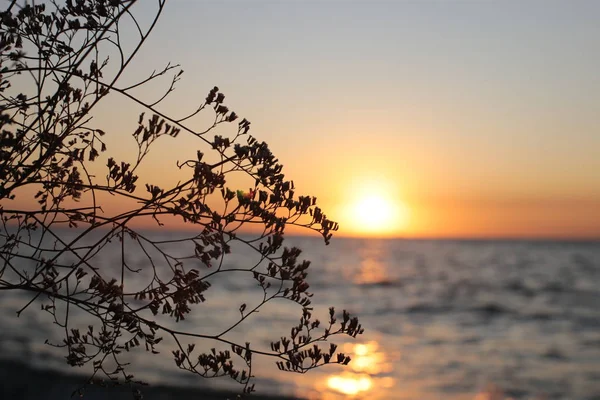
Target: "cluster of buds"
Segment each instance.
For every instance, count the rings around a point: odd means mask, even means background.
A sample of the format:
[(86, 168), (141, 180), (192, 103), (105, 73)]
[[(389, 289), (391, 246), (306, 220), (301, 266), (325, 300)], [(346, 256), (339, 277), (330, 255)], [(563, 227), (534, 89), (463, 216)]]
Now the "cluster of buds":
[(239, 200), (245, 199), (246, 200), (251, 200), (254, 198), (256, 191), (251, 189), (250, 188), (248, 192), (244, 192), (243, 190), (237, 190), (236, 193)]

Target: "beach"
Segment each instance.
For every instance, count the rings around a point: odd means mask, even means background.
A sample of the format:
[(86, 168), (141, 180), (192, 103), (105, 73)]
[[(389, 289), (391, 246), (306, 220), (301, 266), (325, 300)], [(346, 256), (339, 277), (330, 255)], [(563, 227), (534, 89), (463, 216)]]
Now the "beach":
[[(128, 400), (133, 399), (132, 388), (127, 386), (100, 387), (93, 385), (84, 385), (87, 377), (80, 374), (67, 374), (51, 370), (33, 368), (21, 362), (2, 359), (0, 363), (0, 398), (15, 400), (56, 400), (69, 399), (75, 392), (74, 398), (81, 398), (76, 391), (83, 389), (83, 398), (89, 400), (109, 399), (113, 400)], [(195, 388), (160, 385), (136, 386), (146, 400), (216, 400), (235, 399), (240, 392), (226, 391), (220, 391), (208, 388)], [(259, 400), (292, 400), (292, 397), (253, 394), (243, 397)]]

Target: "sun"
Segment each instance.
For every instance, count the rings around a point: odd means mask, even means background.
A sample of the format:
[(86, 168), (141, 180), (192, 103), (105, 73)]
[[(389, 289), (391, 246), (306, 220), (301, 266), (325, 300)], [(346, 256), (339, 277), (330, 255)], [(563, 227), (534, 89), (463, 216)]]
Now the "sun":
[(407, 224), (408, 210), (406, 206), (398, 197), (386, 192), (384, 187), (380, 187), (365, 186), (354, 191), (355, 196), (348, 199), (344, 221), (342, 221), (342, 226), (346, 225), (348, 230), (356, 234), (382, 235), (386, 236), (401, 233), (405, 229)]
[(391, 203), (382, 197), (377, 195), (368, 195), (358, 200), (353, 207), (354, 215), (354, 221), (365, 229), (372, 231), (378, 231), (385, 228), (390, 218), (394, 213)]

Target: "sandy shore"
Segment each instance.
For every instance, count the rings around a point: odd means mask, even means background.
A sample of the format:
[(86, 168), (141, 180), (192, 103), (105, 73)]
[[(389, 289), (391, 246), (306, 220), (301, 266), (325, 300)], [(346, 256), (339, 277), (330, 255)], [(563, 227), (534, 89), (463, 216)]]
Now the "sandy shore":
[[(15, 400), (65, 400), (70, 399), (73, 392), (78, 389), (85, 380), (85, 377), (77, 375), (68, 375), (53, 371), (36, 369), (30, 367), (23, 363), (6, 360), (0, 360), (0, 398)], [(141, 386), (144, 400), (200, 400), (216, 400), (235, 399), (238, 393), (219, 391), (208, 389), (184, 388), (179, 387), (153, 386)], [(108, 399), (113, 400), (133, 400), (131, 389), (127, 387), (102, 388), (87, 385), (83, 399), (90, 400)], [(269, 396), (254, 394), (243, 398), (262, 400), (293, 400), (289, 397)]]

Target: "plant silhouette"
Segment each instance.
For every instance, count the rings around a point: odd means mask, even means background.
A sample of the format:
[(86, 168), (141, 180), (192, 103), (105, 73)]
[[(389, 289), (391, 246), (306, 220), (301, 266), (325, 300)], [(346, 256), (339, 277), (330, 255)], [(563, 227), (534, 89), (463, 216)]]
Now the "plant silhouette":
[[(307, 274), (310, 262), (300, 260), (301, 249), (284, 246), (286, 226), (297, 225), (320, 233), (327, 244), (338, 225), (325, 216), (313, 197), (296, 195), (293, 183), (284, 178), (282, 166), (266, 145), (249, 134), (250, 123), (225, 106), (225, 95), (214, 86), (198, 106), (180, 118), (159, 110), (183, 75), (179, 66), (171, 64), (134, 83), (122, 84), (122, 76), (147, 41), (165, 6), (165, 0), (157, 0), (154, 17), (145, 26), (136, 15), (135, 0), (68, 0), (63, 3), (30, 4), (12, 0), (0, 15), (0, 233), (0, 292), (19, 291), (28, 296), (18, 315), (38, 301), (62, 332), (63, 342), (48, 344), (65, 349), (67, 363), (74, 366), (92, 365), (92, 379), (135, 386), (134, 367), (122, 359), (129, 351), (171, 351), (176, 366), (203, 377), (227, 376), (242, 384), (244, 393), (254, 391), (252, 362), (256, 356), (273, 357), (281, 370), (303, 372), (328, 363), (348, 364), (349, 358), (325, 342), (331, 335), (346, 334), (355, 337), (364, 331), (356, 318), (345, 312), (338, 315), (332, 307), (324, 324), (313, 318)], [(221, 332), (212, 335), (175, 327), (192, 312), (203, 313), (201, 305), (211, 293), (211, 277), (242, 273), (262, 291), (261, 301), (251, 307), (237, 298), (230, 303), (240, 312), (237, 320)], [(93, 110), (110, 96), (121, 96), (144, 110), (137, 118), (138, 126), (130, 138), (138, 149), (131, 163), (109, 156), (104, 131), (94, 126)], [(257, 349), (250, 342), (238, 343), (228, 338), (231, 332), (268, 302), (281, 298), (299, 305), (299, 320), (287, 337), (275, 338), (268, 350)], [(199, 148), (195, 158), (177, 164), (188, 178), (165, 189), (144, 180), (137, 173), (156, 141), (163, 137), (179, 138), (183, 134), (196, 138)], [(150, 218), (161, 227), (165, 218), (195, 226), (194, 234), (171, 240), (155, 240), (137, 227), (136, 222)], [(258, 259), (233, 269), (224, 264), (234, 242), (248, 247)], [(138, 88), (166, 79), (168, 88), (151, 101), (135, 94)], [(101, 264), (96, 256), (113, 248), (116, 242), (120, 259), (117, 273)], [(231, 174), (244, 174), (254, 185), (248, 190), (227, 186)], [(210, 125), (198, 132), (188, 121), (199, 114), (212, 115)], [(130, 208), (116, 213), (105, 212), (107, 195), (116, 203), (122, 200)], [(212, 133), (223, 124), (237, 124), (237, 130), (227, 137)], [(134, 267), (126, 256), (133, 246), (146, 257)], [(198, 339), (213, 341), (215, 348), (195, 349)], [(136, 274), (147, 278), (142, 288), (128, 283)], [(81, 313), (95, 322), (84, 328), (77, 321)], [(173, 243), (193, 250), (187, 256), (173, 250)], [(243, 226), (253, 226), (252, 235), (238, 234)], [(105, 166), (95, 162), (106, 159)], [(170, 342), (175, 348), (163, 348)]]

